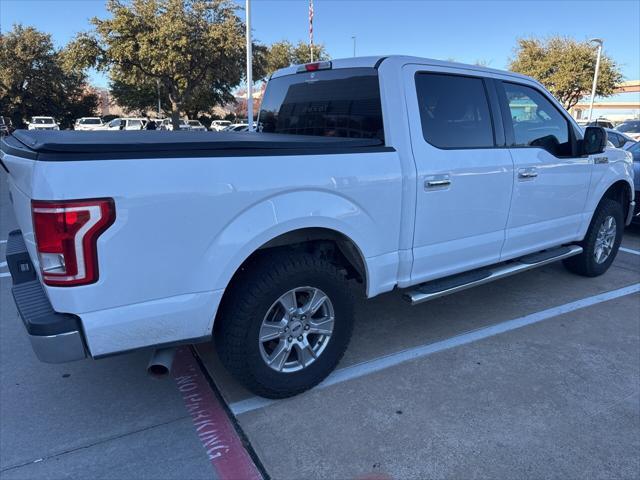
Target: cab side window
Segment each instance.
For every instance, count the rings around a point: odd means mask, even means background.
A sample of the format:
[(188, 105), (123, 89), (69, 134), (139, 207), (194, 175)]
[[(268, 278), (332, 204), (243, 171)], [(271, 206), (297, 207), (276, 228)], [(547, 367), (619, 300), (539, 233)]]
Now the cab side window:
[(475, 77), (435, 73), (426, 73), (418, 72), (415, 77), (423, 134), (426, 141), (436, 147), (446, 149), (479, 148), (493, 147), (495, 143), (491, 116), (483, 79)]
[(533, 147), (542, 148), (557, 157), (567, 157), (572, 155), (572, 147), (568, 121), (545, 96), (533, 88), (518, 84), (503, 82), (514, 135), (514, 146), (521, 147)]

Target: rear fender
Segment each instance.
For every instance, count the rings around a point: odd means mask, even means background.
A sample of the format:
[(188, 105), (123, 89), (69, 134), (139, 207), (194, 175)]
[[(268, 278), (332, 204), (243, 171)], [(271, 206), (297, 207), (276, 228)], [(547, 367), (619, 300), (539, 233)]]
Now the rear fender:
[(214, 276), (212, 283), (215, 289), (222, 289), (226, 287), (237, 270), (249, 256), (274, 238), (292, 231), (307, 228), (326, 228), (337, 232), (349, 238), (360, 251), (369, 279), (370, 275), (367, 258), (380, 253), (375, 250), (375, 238), (376, 226), (370, 216), (361, 208), (351, 201), (336, 194), (318, 191), (305, 191), (303, 192), (292, 192), (275, 196), (253, 205), (234, 218), (209, 245), (205, 257), (205, 266)]

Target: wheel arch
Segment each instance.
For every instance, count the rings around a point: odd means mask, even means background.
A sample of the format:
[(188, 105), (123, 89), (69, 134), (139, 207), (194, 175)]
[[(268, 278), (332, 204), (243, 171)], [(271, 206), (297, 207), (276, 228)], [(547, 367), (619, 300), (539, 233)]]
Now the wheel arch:
[(252, 250), (250, 254), (246, 255), (233, 271), (229, 284), (233, 283), (240, 273), (250, 266), (257, 257), (274, 250), (292, 249), (320, 256), (329, 256), (337, 263), (349, 270), (349, 274), (362, 283), (366, 289), (369, 277), (366, 259), (359, 245), (345, 232), (335, 228), (323, 227), (303, 227), (292, 229), (282, 233), (275, 235)]
[(220, 301), (212, 326), (214, 330), (219, 323), (218, 318), (222, 311), (225, 300), (233, 290), (234, 286), (240, 283), (244, 272), (250, 271), (256, 260), (270, 251), (288, 249), (295, 251), (301, 251), (320, 256), (329, 256), (334, 261), (345, 268), (348, 276), (362, 283), (366, 292), (369, 284), (369, 275), (366, 258), (357, 243), (346, 233), (336, 228), (320, 227), (305, 227), (292, 229), (276, 235), (272, 235), (269, 240), (264, 241), (241, 259), (234, 262), (235, 267), (228, 280)]
[(603, 199), (611, 199), (616, 201), (622, 205), (623, 211), (623, 218), (626, 218), (630, 206), (629, 203), (633, 194), (633, 185), (625, 178), (617, 178), (604, 187), (600, 189), (594, 194), (587, 210), (588, 214), (583, 217), (583, 223), (580, 232), (580, 239), (584, 238)]
[(607, 198), (615, 201), (621, 204), (623, 208), (623, 218), (626, 218), (628, 213), (629, 205), (633, 195), (633, 186), (626, 180), (621, 179), (614, 182), (605, 190), (598, 203), (598, 207), (603, 199)]

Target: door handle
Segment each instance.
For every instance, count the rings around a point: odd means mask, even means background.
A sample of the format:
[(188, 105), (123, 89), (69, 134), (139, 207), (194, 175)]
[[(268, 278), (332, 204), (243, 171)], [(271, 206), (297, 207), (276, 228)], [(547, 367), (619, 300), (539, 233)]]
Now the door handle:
[(447, 173), (443, 175), (435, 175), (427, 177), (424, 183), (424, 189), (431, 189), (441, 187), (448, 187), (451, 183), (450, 177)]
[(532, 179), (537, 177), (538, 173), (536, 169), (534, 168), (523, 168), (518, 171), (518, 178), (526, 180), (527, 179)]

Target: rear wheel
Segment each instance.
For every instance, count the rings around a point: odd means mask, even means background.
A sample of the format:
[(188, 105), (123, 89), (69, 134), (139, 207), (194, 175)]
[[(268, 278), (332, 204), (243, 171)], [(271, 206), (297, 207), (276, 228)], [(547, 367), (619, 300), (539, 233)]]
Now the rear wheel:
[(603, 199), (595, 213), (588, 231), (581, 245), (584, 250), (582, 254), (564, 260), (564, 264), (568, 270), (580, 275), (591, 277), (598, 276), (606, 272), (614, 260), (620, 245), (624, 229), (623, 207), (617, 202), (610, 199)]
[(341, 271), (328, 261), (306, 254), (283, 253), (264, 255), (238, 279), (225, 299), (214, 338), (222, 362), (239, 381), (256, 394), (272, 398), (281, 398), (295, 395), (316, 385), (333, 370), (341, 358), (349, 342), (353, 324), (353, 298), (349, 283)]

